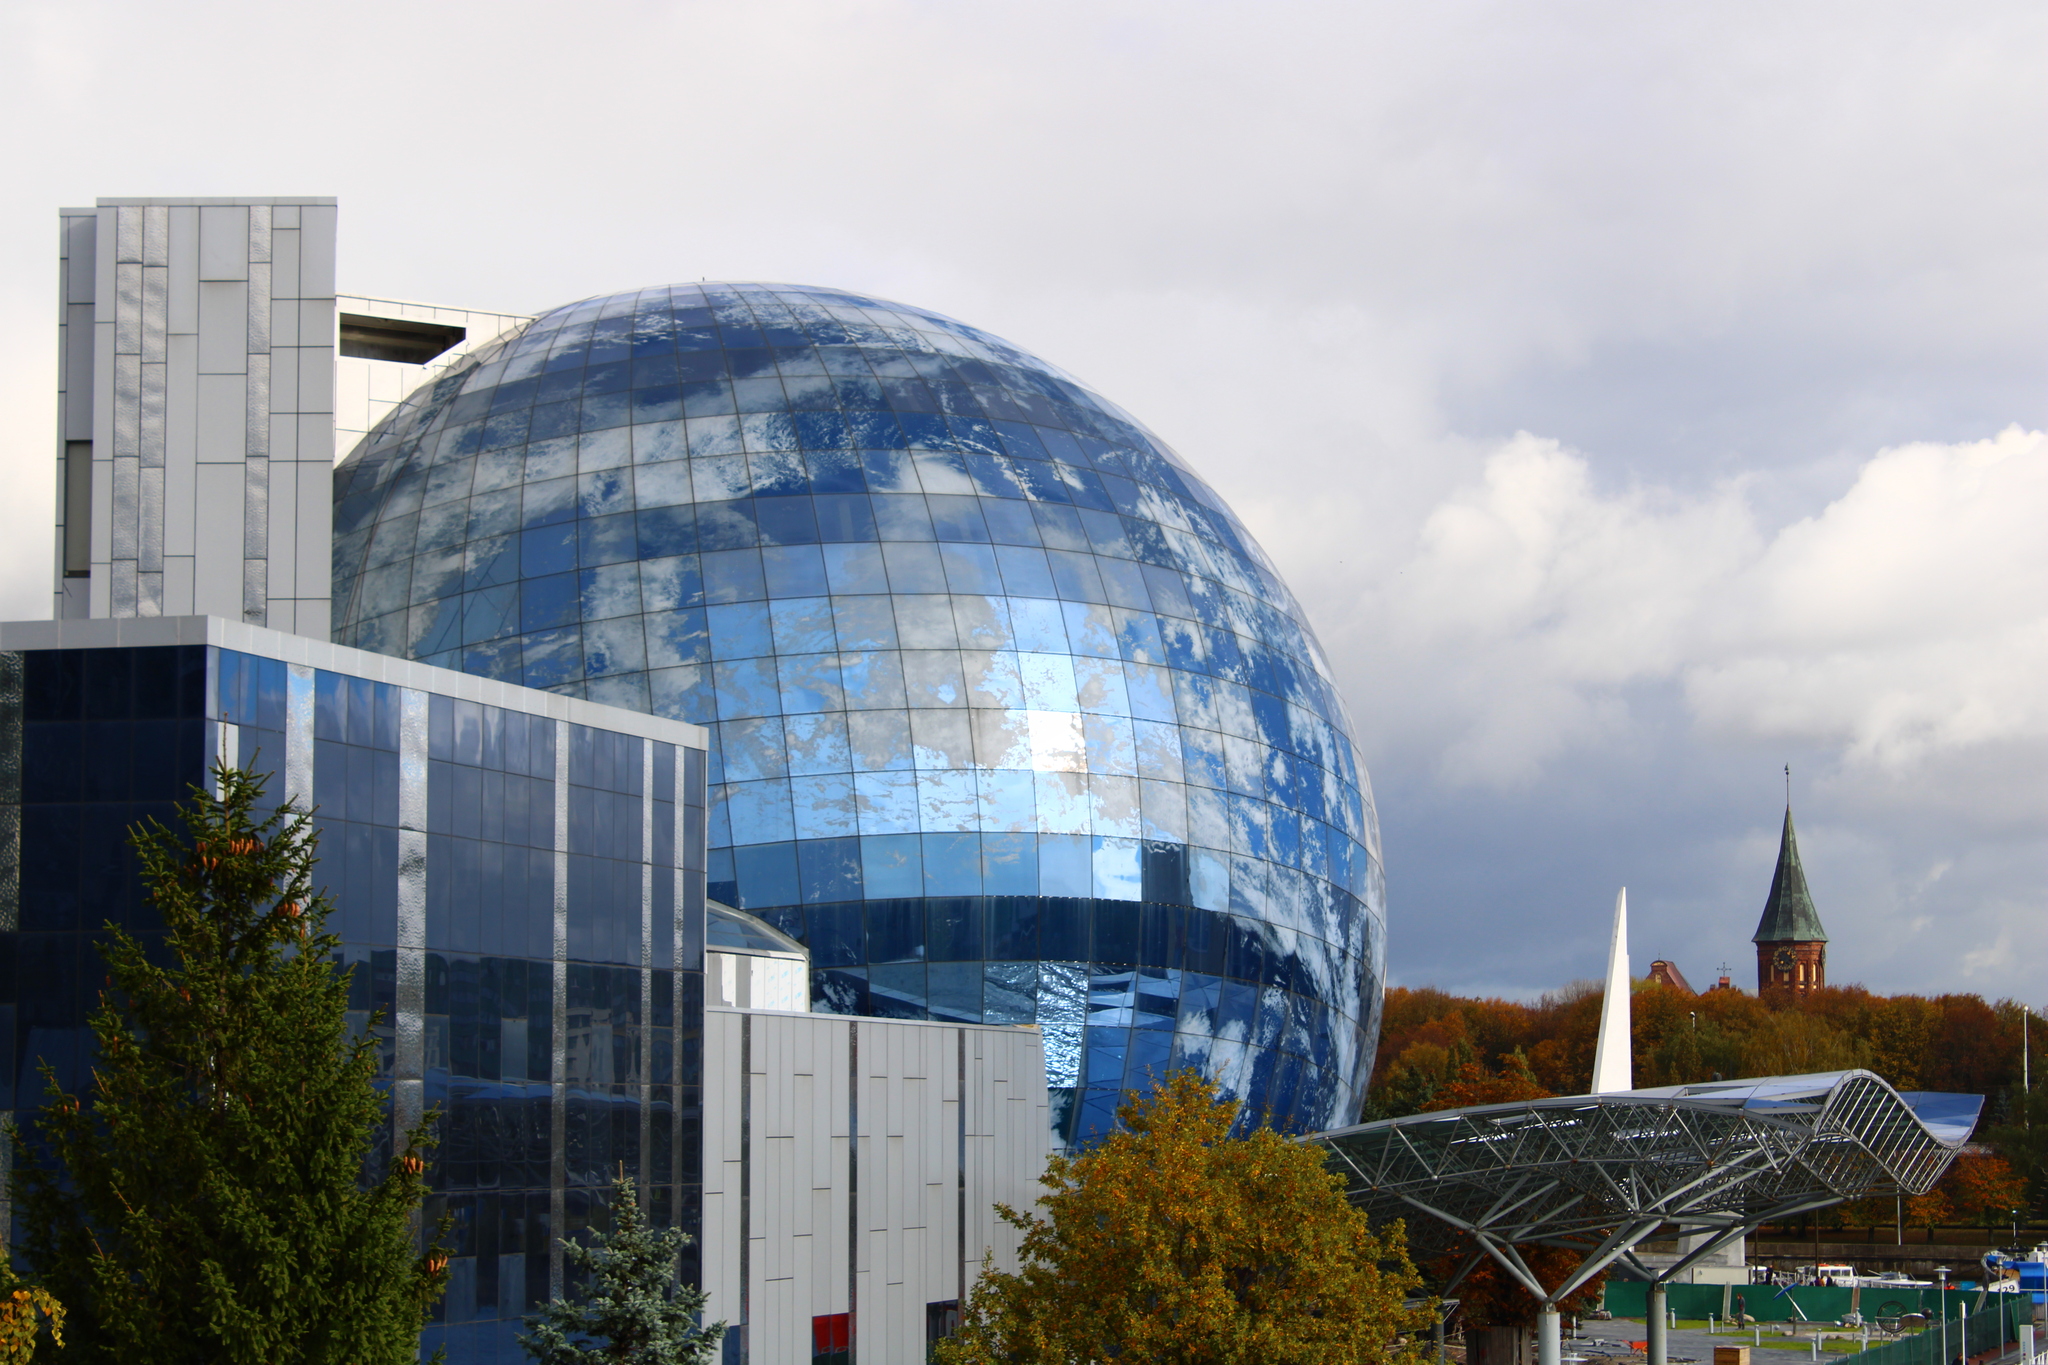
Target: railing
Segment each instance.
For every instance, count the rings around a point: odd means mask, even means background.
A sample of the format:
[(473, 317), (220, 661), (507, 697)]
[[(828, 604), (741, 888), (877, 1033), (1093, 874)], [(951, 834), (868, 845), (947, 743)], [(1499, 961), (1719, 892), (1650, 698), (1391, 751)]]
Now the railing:
[[(2019, 1339), (2019, 1323), (2032, 1312), (2031, 1295), (1992, 1295), (1987, 1298), (2006, 1302), (1987, 1302), (1983, 1308), (1971, 1312), (1965, 1304), (1952, 1304), (1948, 1322), (1932, 1321), (1924, 1331), (1853, 1354), (1834, 1358), (1829, 1365), (1951, 1365), (1966, 1364), (1978, 1355), (1997, 1352)], [(2028, 1365), (2048, 1365), (2048, 1352), (2038, 1351)]]

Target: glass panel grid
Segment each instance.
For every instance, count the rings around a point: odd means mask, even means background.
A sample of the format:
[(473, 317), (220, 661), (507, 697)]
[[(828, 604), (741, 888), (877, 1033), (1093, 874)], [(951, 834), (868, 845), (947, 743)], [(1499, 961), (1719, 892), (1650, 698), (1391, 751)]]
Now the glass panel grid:
[[(1198, 1065), (1274, 1117), (1311, 1126), (1348, 1121), (1371, 1063), (1370, 1022), (1384, 975), (1384, 898), (1376, 814), (1342, 704), (1301, 609), (1237, 517), (1175, 453), (1116, 406), (1010, 343), (936, 314), (839, 290), (703, 283), (566, 306), (481, 349), (398, 408), (336, 471), (337, 641), (704, 724), (712, 732), (706, 826), (712, 894), (782, 924), (813, 950), (819, 1007), (949, 1018), (1049, 1018), (1044, 995), (1007, 968), (1072, 961), (1096, 973), (1215, 959), (1203, 977), (1281, 997), (1239, 1018), (1219, 995), (1141, 1049), (1093, 1023), (1074, 1042), (1069, 1116), (1085, 1134), (1113, 1090), (1174, 1065)], [(598, 784), (576, 780), (581, 813), (598, 820)], [(1013, 910), (1028, 901), (1036, 918), (1027, 936)]]

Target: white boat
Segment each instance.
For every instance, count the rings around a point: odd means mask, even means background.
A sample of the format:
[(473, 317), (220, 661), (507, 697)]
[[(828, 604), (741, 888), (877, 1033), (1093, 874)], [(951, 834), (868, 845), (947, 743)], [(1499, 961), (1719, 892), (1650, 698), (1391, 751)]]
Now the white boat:
[(1856, 1277), (1851, 1287), (1902, 1289), (1934, 1288), (1934, 1282), (1914, 1279), (1894, 1270)]

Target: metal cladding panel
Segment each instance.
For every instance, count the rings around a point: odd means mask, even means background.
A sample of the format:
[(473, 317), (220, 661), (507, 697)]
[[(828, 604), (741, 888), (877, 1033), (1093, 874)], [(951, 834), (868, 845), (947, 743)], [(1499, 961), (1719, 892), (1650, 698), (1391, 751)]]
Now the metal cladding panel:
[[(716, 1198), (707, 1177), (705, 1256), (712, 1317), (737, 1317), (740, 1253), (738, 1217), (712, 1214), (713, 1202), (735, 1203), (742, 1180), (750, 1193), (748, 1264), (750, 1360), (808, 1359), (807, 1329), (810, 1316), (851, 1311), (857, 1316), (857, 1350), (868, 1360), (918, 1359), (924, 1351), (925, 1304), (957, 1298), (990, 1248), (1003, 1269), (1015, 1267), (1016, 1237), (1001, 1235), (988, 1210), (996, 1201), (1029, 1205), (1047, 1148), (1041, 1047), (1036, 1030), (713, 1009), (707, 1016), (707, 1170), (716, 1154), (723, 1169)], [(752, 1071), (743, 1096), (737, 1083), (740, 1020), (751, 1030)], [(856, 1190), (847, 1132), (856, 1093), (862, 1130)], [(963, 1139), (962, 1072), (972, 1120)], [(970, 1224), (965, 1238), (958, 1222), (963, 1186)], [(753, 1138), (742, 1156), (738, 1141), (743, 1122)], [(860, 1265), (849, 1274), (849, 1245), (859, 1247)], [(859, 1066), (852, 1057), (853, 1030), (859, 1029)]]
[[(307, 313), (332, 315), (331, 282), (322, 297), (302, 297), (307, 281), (332, 280), (334, 206), (307, 202), (148, 199), (99, 202), (93, 234), (92, 448), (94, 500), (87, 607), (90, 616), (139, 617), (209, 613), (289, 629), (325, 624), (326, 611), (298, 609), (325, 596), (332, 520), (302, 516), (296, 461), (309, 458), (324, 476), (332, 440), (332, 337), (306, 344)], [(230, 465), (239, 478), (206, 480), (197, 466)], [(307, 453), (299, 435), (310, 420), (318, 437)], [(324, 222), (325, 236), (292, 226), (303, 220)], [(67, 232), (67, 252), (83, 245), (79, 231)], [(59, 598), (74, 598), (59, 569)]]
[(703, 1226), (703, 1287), (709, 1296), (706, 1318), (737, 1323), (740, 1317), (739, 1268), (740, 1221), (741, 1115), (740, 1039), (741, 1015), (709, 1009), (704, 1019)]

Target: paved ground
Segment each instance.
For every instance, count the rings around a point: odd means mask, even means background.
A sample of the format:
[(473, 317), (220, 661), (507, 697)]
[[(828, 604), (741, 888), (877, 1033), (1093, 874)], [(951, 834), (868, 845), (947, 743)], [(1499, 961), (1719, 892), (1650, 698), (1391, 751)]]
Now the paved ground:
[[(1630, 1352), (1628, 1342), (1646, 1340), (1647, 1328), (1643, 1320), (1584, 1321), (1580, 1337), (1565, 1341), (1565, 1356), (1581, 1355), (1596, 1359), (1603, 1356), (1619, 1357), (1640, 1352)], [(1711, 1365), (1714, 1345), (1757, 1344), (1754, 1330), (1740, 1334), (1680, 1328), (1666, 1332), (1667, 1360), (1674, 1365), (1689, 1361), (1699, 1365)], [(1785, 1365), (1811, 1354), (1811, 1337), (1802, 1335), (1798, 1339), (1766, 1329), (1761, 1337), (1763, 1351), (1771, 1352), (1768, 1356), (1753, 1350), (1753, 1365), (1775, 1362)], [(1824, 1348), (1823, 1360), (1830, 1355)]]

